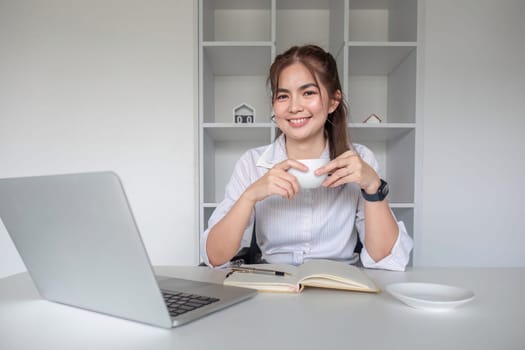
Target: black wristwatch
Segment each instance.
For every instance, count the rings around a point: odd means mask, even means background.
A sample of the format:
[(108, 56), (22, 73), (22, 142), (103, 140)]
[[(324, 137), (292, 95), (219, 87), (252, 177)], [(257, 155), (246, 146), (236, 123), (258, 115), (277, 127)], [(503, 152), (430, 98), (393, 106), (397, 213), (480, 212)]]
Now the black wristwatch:
[(389, 192), (388, 183), (382, 179), (380, 179), (381, 183), (376, 193), (372, 194), (367, 194), (362, 188), (361, 190), (363, 198), (367, 201), (373, 202), (382, 201), (385, 199)]

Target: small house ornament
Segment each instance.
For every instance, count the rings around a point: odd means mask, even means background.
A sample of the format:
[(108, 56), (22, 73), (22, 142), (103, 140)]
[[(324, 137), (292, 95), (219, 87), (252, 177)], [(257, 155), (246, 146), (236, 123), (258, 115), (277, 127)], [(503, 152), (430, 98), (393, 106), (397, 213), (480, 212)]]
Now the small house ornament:
[(243, 103), (235, 107), (234, 106), (233, 113), (234, 123), (254, 123), (255, 117), (255, 109), (251, 106), (249, 104)]
[(380, 117), (373, 113), (364, 120), (363, 123), (374, 124), (378, 124), (382, 122), (382, 119)]

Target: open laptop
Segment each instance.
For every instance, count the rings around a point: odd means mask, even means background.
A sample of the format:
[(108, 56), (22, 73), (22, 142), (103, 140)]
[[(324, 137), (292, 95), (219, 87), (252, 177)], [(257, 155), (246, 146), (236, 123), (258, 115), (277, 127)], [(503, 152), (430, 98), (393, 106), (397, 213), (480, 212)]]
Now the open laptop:
[(111, 172), (91, 173), (0, 179), (0, 216), (42, 297), (52, 301), (127, 319), (167, 328), (178, 326), (253, 296), (254, 290), (188, 280), (155, 276), (120, 180), (116, 174)]

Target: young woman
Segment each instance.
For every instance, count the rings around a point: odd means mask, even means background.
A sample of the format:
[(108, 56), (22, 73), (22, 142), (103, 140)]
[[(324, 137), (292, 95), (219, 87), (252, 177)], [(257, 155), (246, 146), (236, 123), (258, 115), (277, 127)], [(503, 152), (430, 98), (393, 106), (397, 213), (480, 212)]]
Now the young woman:
[[(210, 218), (209, 227), (202, 236), (201, 245), (204, 261), (211, 266), (225, 265), (238, 251), (244, 232), (255, 220), (257, 242), (261, 249), (263, 259), (270, 263), (302, 264), (305, 260), (322, 258), (355, 263), (354, 251), (358, 233), (363, 244), (361, 260), (364, 267), (404, 270), (412, 247), (412, 242), (402, 222), (396, 222), (386, 199), (388, 188), (385, 181), (378, 177), (378, 164), (372, 152), (362, 145), (350, 143), (347, 133), (347, 109), (343, 99), (335, 60), (331, 54), (314, 45), (293, 47), (277, 57), (271, 67), (268, 80), (271, 88), (274, 119), (282, 133), (272, 144), (249, 150), (239, 159), (226, 189), (225, 196)], [(301, 190), (296, 178), (288, 172), (291, 167), (305, 172), (308, 168), (297, 160), (311, 158), (331, 158), (330, 163), (316, 170), (317, 175), (330, 174), (319, 189)]]

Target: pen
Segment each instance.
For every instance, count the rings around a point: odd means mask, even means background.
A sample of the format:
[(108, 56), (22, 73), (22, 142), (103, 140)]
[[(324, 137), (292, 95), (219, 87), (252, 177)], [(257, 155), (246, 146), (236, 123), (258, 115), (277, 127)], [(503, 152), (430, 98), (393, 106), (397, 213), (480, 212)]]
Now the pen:
[(284, 276), (289, 274), (289, 273), (281, 271), (274, 270), (261, 268), (249, 267), (245, 267), (241, 266), (239, 267), (231, 267), (232, 272), (242, 272), (249, 273), (268, 274), (278, 276)]

